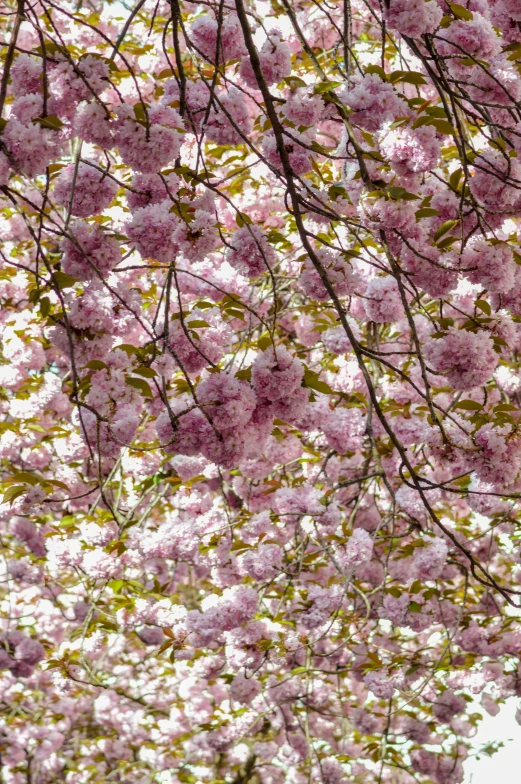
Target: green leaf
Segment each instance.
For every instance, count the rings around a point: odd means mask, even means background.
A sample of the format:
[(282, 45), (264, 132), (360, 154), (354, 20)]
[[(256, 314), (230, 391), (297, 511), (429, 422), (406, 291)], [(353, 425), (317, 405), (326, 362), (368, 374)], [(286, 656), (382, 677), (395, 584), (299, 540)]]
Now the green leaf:
[(347, 197), (347, 193), (343, 185), (339, 183), (335, 183), (328, 188), (328, 194), (330, 199), (334, 200), (339, 196), (343, 198)]
[(432, 120), (432, 118), (424, 114), (421, 114), (413, 123), (411, 128), (416, 129), (425, 125), (427, 125), (431, 124)]
[(434, 241), (436, 242), (445, 234), (453, 228), (459, 223), (459, 219), (455, 220), (450, 220), (446, 221), (438, 228), (433, 237)]
[(235, 220), (237, 224), (241, 229), (244, 225), (248, 224), (252, 224), (252, 219), (246, 214), (239, 211), (237, 211)]
[(450, 187), (455, 190), (457, 190), (461, 178), (463, 174), (462, 168), (459, 168), (453, 172), (450, 177), (449, 180)]
[(452, 244), (458, 240), (458, 237), (457, 237), (453, 235), (449, 235), (449, 236), (444, 237), (441, 241), (437, 243), (437, 247), (442, 250), (449, 248)]
[(147, 115), (145, 109), (148, 108), (146, 104), (142, 102), (138, 102), (133, 106), (135, 118), (140, 124), (147, 125)]
[(286, 237), (281, 233), (275, 230), (271, 230), (266, 235), (269, 242), (274, 244), (281, 243), (287, 243), (288, 241)]
[(389, 194), (393, 200), (400, 200), (400, 199), (408, 201), (417, 200), (421, 198), (417, 195), (407, 191), (401, 187), (392, 186), (387, 189)]
[(447, 119), (447, 115), (445, 109), (441, 106), (429, 106), (425, 108), (425, 113), (431, 117), (438, 118)]
[(50, 312), (50, 301), (49, 297), (43, 297), (40, 301), (40, 312), (43, 318), (47, 318)]
[(473, 21), (473, 16), (472, 12), (465, 7), (459, 4), (450, 2), (449, 5), (455, 17), (458, 19), (466, 21)]
[(31, 121), (35, 124), (38, 124), (42, 127), (54, 130), (60, 130), (65, 124), (56, 116), (52, 115), (44, 118), (35, 118)]
[(39, 484), (40, 481), (39, 478), (28, 472), (24, 471), (20, 471), (8, 477), (3, 481), (8, 482), (12, 482), (16, 483), (23, 482), (32, 486)]
[(314, 87), (314, 94), (321, 94), (329, 91), (338, 87), (343, 83), (336, 81), (331, 81), (319, 84)]
[(229, 551), (237, 552), (235, 551), (240, 551), (248, 549), (251, 549), (253, 546), (250, 544), (248, 544), (241, 540), (235, 540), (231, 546)]
[(258, 339), (257, 343), (259, 348), (263, 351), (264, 351), (269, 347), (273, 345), (271, 337), (267, 335), (263, 335)]
[(239, 310), (236, 308), (231, 307), (227, 307), (224, 311), (225, 313), (233, 318), (238, 318), (244, 322), (245, 320), (244, 314), (243, 311)]
[(3, 504), (8, 502), (12, 505), (15, 500), (19, 497), (27, 492), (27, 489), (25, 485), (13, 485), (5, 490), (3, 497)]
[(290, 76), (283, 79), (284, 82), (289, 85), (291, 89), (295, 89), (299, 87), (307, 87), (306, 82), (302, 79), (298, 77), (294, 76)]
[(503, 152), (507, 151), (506, 150), (506, 144), (505, 140), (498, 137), (491, 139), (488, 140), (489, 147), (490, 146)]
[(454, 135), (457, 133), (451, 123), (446, 120), (440, 119), (433, 119), (429, 124), (433, 125), (439, 133), (447, 135)]
[(35, 53), (42, 55), (44, 50), (48, 56), (54, 54), (57, 52), (63, 53), (63, 49), (57, 44), (53, 42), (45, 41), (44, 43), (44, 47), (40, 46), (35, 49)]
[(489, 303), (485, 300), (481, 300), (479, 299), (474, 302), (476, 303), (475, 304), (476, 308), (484, 312), (487, 316), (491, 316), (491, 307)]
[(85, 366), (85, 368), (87, 368), (95, 370), (107, 369), (108, 367), (103, 361), (94, 359), (94, 360), (89, 361)]
[(334, 394), (333, 389), (325, 382), (320, 380), (318, 373), (306, 368), (304, 373), (303, 382), (303, 386), (310, 389), (326, 394)]
[(209, 323), (203, 319), (194, 319), (190, 321), (187, 321), (187, 326), (191, 329), (203, 328), (212, 326)]
[(393, 200), (398, 200), (406, 193), (406, 189), (402, 187), (392, 186), (388, 188), (388, 192), (390, 196)]
[(53, 274), (53, 278), (59, 289), (69, 288), (73, 286), (77, 281), (76, 279), (69, 275), (61, 271), (55, 271)]
[(157, 372), (152, 368), (144, 365), (140, 365), (139, 367), (133, 370), (134, 373), (147, 378), (153, 378), (157, 376)]
[(45, 483), (46, 483), (64, 490), (68, 492), (70, 492), (70, 488), (63, 482), (59, 480), (51, 479), (44, 479)]
[(417, 602), (413, 601), (411, 601), (408, 606), (408, 610), (411, 612), (417, 613), (421, 613), (423, 608), (422, 609), (422, 605)]
[(153, 394), (150, 386), (147, 381), (141, 378), (135, 378), (127, 376), (125, 380), (128, 385), (140, 391), (143, 396), (152, 398)]
[(428, 207), (423, 207), (416, 211), (415, 214), (417, 222), (423, 218), (434, 217), (440, 214), (438, 210)]
[(394, 71), (390, 74), (389, 79), (392, 83), (399, 81), (415, 85), (423, 85), (428, 84), (423, 74), (413, 71), (405, 71), (397, 70), (399, 71)]
[(375, 74), (379, 75), (382, 80), (385, 81), (387, 80), (387, 75), (382, 67), (377, 65), (369, 65), (364, 68), (366, 73), (371, 74)]
[(119, 349), (123, 351), (128, 354), (137, 354), (139, 350), (136, 346), (129, 344), (120, 344), (116, 346), (115, 345), (114, 350)]
[(477, 411), (482, 409), (483, 405), (477, 402), (472, 400), (467, 399), (458, 402), (454, 407), (459, 409)]
[(454, 319), (451, 317), (444, 317), (439, 319), (440, 325), (443, 330), (445, 330), (452, 326), (454, 326)]
[(202, 300), (199, 300), (201, 301), (198, 301), (194, 304), (194, 308), (205, 309), (211, 309), (215, 307), (215, 303)]
[(235, 374), (237, 379), (247, 381), (251, 381), (252, 371), (252, 367), (250, 366), (248, 367), (240, 370)]
[(155, 78), (159, 80), (164, 79), (173, 76), (173, 72), (172, 68), (166, 68), (162, 70), (161, 70), (159, 74)]
[(189, 167), (185, 165), (180, 165), (182, 166), (175, 167), (174, 170), (175, 173), (181, 175), (186, 182), (190, 182), (197, 173)]
[(504, 50), (504, 53), (509, 52), (507, 59), (510, 61), (514, 61), (521, 58), (521, 45), (517, 42), (508, 45)]

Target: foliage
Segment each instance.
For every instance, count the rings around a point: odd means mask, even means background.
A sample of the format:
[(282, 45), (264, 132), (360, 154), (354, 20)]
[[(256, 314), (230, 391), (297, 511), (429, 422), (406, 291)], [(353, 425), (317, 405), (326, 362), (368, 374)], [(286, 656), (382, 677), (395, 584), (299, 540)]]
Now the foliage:
[(479, 718), (474, 698), (493, 716), (505, 698), (521, 694), (519, 595), (521, 264), (518, 233), (521, 216), (521, 18), (516, 0), (384, 0), (300, 0), (119, 3), (6, 0), (1, 4), (0, 159), (0, 448), (2, 577), (0, 651), (2, 780), (7, 784), (142, 782), (225, 784), (459, 783)]

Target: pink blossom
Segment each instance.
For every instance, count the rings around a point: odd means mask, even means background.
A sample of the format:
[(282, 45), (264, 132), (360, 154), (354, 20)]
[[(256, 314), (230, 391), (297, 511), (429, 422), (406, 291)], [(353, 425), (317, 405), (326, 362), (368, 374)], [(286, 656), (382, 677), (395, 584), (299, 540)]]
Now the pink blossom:
[(121, 257), (121, 253), (118, 241), (99, 226), (90, 225), (83, 221), (77, 221), (70, 226), (71, 238), (64, 238), (61, 245), (63, 251), (62, 264), (63, 269), (66, 273), (79, 280), (89, 280), (99, 275), (105, 278)]
[[(268, 86), (280, 82), (291, 73), (291, 68), (290, 51), (287, 43), (283, 41), (281, 34), (278, 30), (271, 30), (268, 35), (258, 54), (260, 65), (265, 82)], [(248, 56), (242, 60), (239, 72), (242, 78), (249, 87), (258, 88), (257, 80)]]
[(494, 350), (492, 340), (486, 332), (469, 332), (451, 327), (446, 336), (432, 340), (425, 345), (424, 352), (427, 363), (436, 373), (446, 376), (448, 382), (454, 389), (467, 390), (484, 384), (492, 375), (498, 363), (498, 355)]
[(411, 282), (419, 289), (423, 289), (433, 297), (445, 296), (456, 288), (458, 281), (458, 276), (453, 259), (443, 255), (435, 248), (427, 244), (427, 240), (425, 238), (417, 242), (413, 240), (404, 245), (401, 256), (404, 270), (409, 273)]
[(399, 117), (404, 117), (408, 115), (407, 106), (394, 90), (391, 84), (382, 81), (377, 74), (367, 74), (362, 77), (359, 77), (353, 87), (345, 92), (345, 101), (352, 111), (352, 121), (369, 131), (376, 131), (386, 122), (395, 120)]
[(33, 638), (25, 637), (20, 643), (16, 645), (15, 654), (15, 658), (24, 662), (30, 665), (37, 665), (45, 656), (45, 649), (39, 641)]
[(481, 700), (481, 704), (488, 714), (492, 716), (496, 716), (500, 711), (500, 707), (494, 699), (489, 695), (483, 692)]
[(76, 112), (73, 123), (76, 134), (86, 142), (90, 142), (106, 149), (112, 147), (113, 141), (112, 127), (110, 114), (105, 111), (101, 105), (94, 101), (81, 103)]
[(236, 701), (244, 704), (248, 704), (262, 691), (262, 687), (259, 681), (255, 677), (246, 678), (242, 673), (238, 673), (235, 677), (230, 687), (230, 696)]
[(445, 57), (449, 68), (456, 74), (465, 73), (464, 66), (458, 66), (458, 59), (470, 55), (479, 60), (487, 61), (499, 54), (501, 47), (501, 43), (493, 28), (492, 24), (478, 12), (473, 12), (472, 19), (467, 21), (459, 19), (453, 20), (448, 28), (439, 35), (438, 51)]
[(72, 164), (61, 170), (55, 182), (53, 194), (55, 202), (68, 210), (72, 199), (71, 214), (78, 217), (87, 217), (101, 212), (106, 209), (116, 194), (117, 186), (111, 177), (107, 176), (106, 172), (86, 163), (80, 162), (77, 168)]
[(370, 691), (377, 697), (381, 699), (389, 699), (393, 696), (396, 689), (400, 688), (401, 680), (400, 676), (396, 674), (390, 674), (384, 670), (370, 670), (364, 677), (364, 682)]
[(311, 127), (315, 126), (324, 111), (325, 107), (321, 98), (317, 95), (310, 95), (302, 89), (299, 89), (289, 95), (284, 106), (284, 113), (288, 120), (294, 123), (297, 128), (300, 126)]
[(372, 278), (369, 283), (365, 292), (364, 307), (368, 318), (377, 323), (392, 322), (397, 320), (401, 317), (403, 310), (400, 295), (396, 281), (393, 277), (389, 276)]
[(441, 21), (443, 13), (439, 5), (433, 0), (391, 0), (390, 6), (385, 15), (388, 26), (405, 36), (412, 38), (417, 38), (425, 34), (433, 34)]
[[(300, 133), (292, 130), (284, 135), (284, 146), (290, 166), (296, 175), (303, 175), (312, 169), (312, 157), (309, 149), (312, 139), (309, 132)], [(283, 162), (280, 156), (276, 138), (274, 132), (269, 132), (264, 135), (262, 147), (262, 151), (268, 162), (274, 167), (283, 171)]]
[(128, 205), (131, 211), (148, 206), (151, 204), (158, 204), (171, 198), (177, 194), (179, 187), (179, 177), (173, 172), (165, 176), (161, 176), (157, 174), (150, 174), (136, 173), (132, 180), (132, 190), (128, 190), (126, 195)]
[(517, 205), (521, 198), (520, 190), (521, 176), (521, 164), (514, 158), (504, 158), (498, 151), (488, 151), (476, 157), (475, 166), (475, 171), (470, 181), (470, 188), (477, 201), (486, 208), (493, 210), (499, 208), (506, 213), (516, 209)]
[[(351, 265), (346, 259), (327, 251), (318, 250), (317, 255), (331, 286), (338, 297), (352, 296), (360, 285), (360, 277), (353, 269)], [(322, 301), (330, 300), (330, 296), (318, 272), (310, 259), (306, 259), (298, 282), (308, 297)]]
[(241, 558), (241, 568), (254, 579), (259, 580), (264, 580), (273, 578), (281, 568), (282, 562), (282, 550), (278, 545), (272, 544), (262, 544), (257, 548), (247, 551)]
[(368, 532), (361, 528), (356, 528), (353, 533), (349, 538), (345, 546), (338, 546), (335, 550), (335, 554), (340, 566), (345, 574), (352, 566), (358, 566), (370, 560), (373, 552), (373, 542), (371, 537)]
[(183, 138), (183, 123), (177, 111), (171, 107), (157, 104), (149, 106), (147, 110), (148, 117), (135, 112), (134, 108), (125, 104), (118, 109), (118, 120), (115, 126), (115, 132), (114, 141), (119, 150), (123, 162), (128, 166), (140, 172), (149, 173), (155, 173), (163, 167), (172, 162), (179, 152)]
[(464, 698), (456, 695), (450, 690), (446, 690), (437, 697), (433, 705), (433, 712), (438, 721), (445, 723), (450, 723), (455, 716), (465, 710), (466, 702)]
[(488, 243), (483, 240), (477, 240), (465, 248), (461, 258), (462, 266), (467, 270), (466, 275), (471, 282), (479, 284), (484, 288), (495, 294), (505, 294), (511, 290), (514, 285), (516, 272), (516, 266), (511, 249), (504, 243)]
[(217, 51), (219, 46), (219, 59), (226, 61), (237, 59), (245, 53), (245, 46), (239, 21), (236, 15), (232, 13), (225, 13), (220, 24), (217, 20), (207, 15), (202, 15), (195, 20), (190, 29), (190, 35), (196, 47), (212, 62), (216, 59)]
[(138, 252), (145, 258), (149, 258), (168, 263), (175, 256), (175, 246), (172, 240), (172, 234), (177, 224), (177, 217), (171, 210), (171, 201), (166, 200), (135, 209), (132, 218), (126, 229), (128, 236), (135, 242)]
[(254, 225), (246, 225), (236, 231), (231, 239), (229, 248), (227, 252), (227, 261), (236, 269), (249, 277), (257, 277), (272, 267), (276, 260), (276, 255), (260, 228)]
[(300, 384), (304, 374), (304, 369), (300, 360), (292, 356), (288, 350), (282, 346), (268, 348), (256, 358), (252, 370), (252, 383), (257, 395), (270, 401), (276, 401), (282, 398), (286, 398), (296, 391)]
[[(440, 152), (440, 143), (436, 137), (435, 127), (425, 126), (415, 129), (403, 125), (393, 130), (389, 129), (381, 131), (380, 149), (383, 155), (390, 161), (394, 170), (400, 174), (406, 174), (410, 172), (426, 172), (435, 168)], [(438, 8), (433, 0), (426, 3), (420, 0), (422, 5), (431, 5)]]
[(241, 427), (251, 419), (256, 403), (255, 394), (248, 384), (237, 379), (226, 373), (214, 373), (209, 376), (197, 386), (197, 395), (199, 401), (215, 426), (219, 428)]
[(155, 646), (160, 645), (164, 640), (164, 634), (161, 628), (156, 627), (152, 626), (146, 626), (139, 628), (136, 632), (140, 639), (148, 646)]
[(43, 82), (42, 78), (43, 74), (41, 63), (38, 59), (27, 54), (22, 53), (14, 60), (10, 75), (12, 92), (15, 98), (32, 93), (37, 93), (42, 90)]
[(438, 578), (441, 573), (446, 561), (448, 551), (448, 547), (444, 539), (436, 538), (433, 541), (429, 540), (425, 547), (416, 548), (413, 559), (413, 565), (417, 571), (418, 577), (421, 581)]
[(2, 139), (16, 167), (29, 177), (34, 177), (43, 173), (53, 158), (59, 154), (61, 143), (60, 135), (58, 131), (44, 128), (38, 124), (31, 123), (26, 126), (14, 118), (9, 120), (3, 132)]
[(8, 159), (4, 153), (0, 151), (0, 187), (7, 184), (9, 177), (9, 163)]
[(230, 144), (234, 145), (242, 143), (244, 138), (249, 136), (252, 126), (249, 107), (245, 95), (235, 87), (231, 86), (228, 91), (218, 94), (205, 125), (205, 130), (207, 138), (219, 145), (225, 145)]

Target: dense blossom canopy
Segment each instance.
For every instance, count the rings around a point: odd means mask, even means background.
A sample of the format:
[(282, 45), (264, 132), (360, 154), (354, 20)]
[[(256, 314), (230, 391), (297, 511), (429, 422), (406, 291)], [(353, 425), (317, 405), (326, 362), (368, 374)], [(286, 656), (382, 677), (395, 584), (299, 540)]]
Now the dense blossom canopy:
[(483, 710), (495, 716), (506, 697), (521, 696), (521, 250), (521, 6), (515, 0), (244, 0), (89, 2), (70, 0), (0, 0), (0, 580), (0, 754), (3, 784), (118, 782), (125, 784), (459, 784)]

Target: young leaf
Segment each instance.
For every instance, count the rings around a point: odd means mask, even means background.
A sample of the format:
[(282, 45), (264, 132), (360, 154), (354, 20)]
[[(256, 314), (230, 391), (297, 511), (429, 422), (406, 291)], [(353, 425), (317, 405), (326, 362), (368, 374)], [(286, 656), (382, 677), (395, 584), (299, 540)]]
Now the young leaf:
[(152, 398), (153, 394), (150, 386), (147, 381), (142, 378), (137, 378), (126, 376), (125, 380), (128, 385), (140, 391), (143, 396)]

